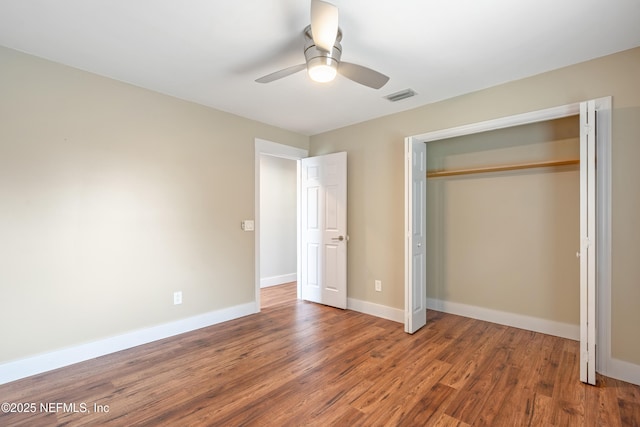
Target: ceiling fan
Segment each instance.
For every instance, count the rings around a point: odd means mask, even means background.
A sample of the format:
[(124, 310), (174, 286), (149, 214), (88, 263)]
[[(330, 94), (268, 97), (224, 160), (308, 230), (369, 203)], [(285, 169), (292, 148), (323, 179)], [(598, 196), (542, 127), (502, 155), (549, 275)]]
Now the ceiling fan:
[(311, 0), (311, 24), (304, 29), (305, 40), (304, 53), (306, 62), (280, 70), (257, 79), (257, 83), (268, 83), (285, 77), (306, 69), (311, 79), (318, 82), (328, 82), (333, 80), (338, 73), (351, 80), (371, 88), (378, 89), (385, 85), (390, 78), (369, 68), (357, 64), (341, 61), (342, 47), (340, 43), (342, 36), (342, 32), (338, 25), (338, 10), (336, 6), (327, 2), (319, 0)]

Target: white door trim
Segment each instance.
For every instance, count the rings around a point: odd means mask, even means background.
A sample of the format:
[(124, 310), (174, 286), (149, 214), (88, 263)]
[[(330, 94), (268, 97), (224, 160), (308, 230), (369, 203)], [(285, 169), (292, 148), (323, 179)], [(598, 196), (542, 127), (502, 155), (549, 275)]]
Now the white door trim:
[(566, 105), (509, 116), (445, 129), (438, 130), (409, 137), (414, 140), (423, 142), (427, 142), (456, 137), (511, 127), (567, 117), (580, 114), (580, 103), (575, 103)]
[[(296, 194), (299, 194), (299, 189), (300, 185), (299, 180), (299, 160), (308, 156), (308, 150), (256, 138), (255, 141), (255, 157), (254, 161), (255, 167), (254, 177), (255, 181), (254, 188), (254, 207), (255, 223), (254, 240), (255, 246), (254, 250), (255, 258), (255, 311), (260, 312), (260, 234), (260, 155), (269, 155), (298, 161), (297, 186)], [(298, 250), (297, 271), (299, 276), (300, 266), (300, 220), (299, 203), (297, 203), (298, 207), (297, 222), (298, 237), (297, 246)], [(297, 278), (298, 286), (297, 298), (300, 298), (299, 277)]]
[[(597, 255), (597, 311), (596, 315), (598, 328), (597, 335), (597, 349), (596, 368), (598, 372), (606, 375), (609, 368), (612, 364), (610, 335), (611, 335), (611, 184), (611, 112), (612, 106), (611, 97), (595, 99), (596, 110), (598, 115), (598, 133), (596, 146), (598, 162), (598, 168), (596, 182), (597, 197), (596, 206), (597, 215), (596, 224), (598, 242)], [(561, 106), (445, 129), (407, 137), (408, 141), (424, 143), (459, 136), (566, 117), (580, 114), (580, 102)], [(411, 290), (410, 282), (405, 276), (405, 293)], [(409, 314), (405, 306), (405, 320)]]

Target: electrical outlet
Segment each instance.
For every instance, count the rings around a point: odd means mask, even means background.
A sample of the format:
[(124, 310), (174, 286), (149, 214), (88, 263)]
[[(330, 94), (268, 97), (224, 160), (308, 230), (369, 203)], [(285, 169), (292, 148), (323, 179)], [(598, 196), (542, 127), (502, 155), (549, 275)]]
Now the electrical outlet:
[(375, 280), (375, 289), (377, 292), (381, 292), (382, 290), (382, 284), (381, 280)]
[(180, 291), (175, 291), (173, 295), (173, 301), (174, 305), (177, 305), (182, 304), (182, 292)]

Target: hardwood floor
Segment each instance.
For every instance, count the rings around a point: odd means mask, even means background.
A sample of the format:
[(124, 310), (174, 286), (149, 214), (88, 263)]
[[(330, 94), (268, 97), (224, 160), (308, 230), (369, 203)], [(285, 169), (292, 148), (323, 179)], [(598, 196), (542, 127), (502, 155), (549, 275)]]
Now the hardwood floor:
[[(1, 426), (107, 425), (254, 426), (487, 426), (640, 426), (640, 387), (600, 376), (596, 387), (579, 383), (578, 342), (433, 311), (428, 312), (428, 325), (413, 335), (405, 334), (401, 324), (351, 311), (345, 311), (295, 300), (295, 284), (292, 297), (284, 300), (263, 296), (263, 312), (0, 386), (1, 401), (37, 405), (34, 413), (0, 413)], [(265, 289), (291, 295), (291, 287)]]
[(282, 304), (293, 303), (297, 297), (297, 281), (261, 289), (261, 310)]

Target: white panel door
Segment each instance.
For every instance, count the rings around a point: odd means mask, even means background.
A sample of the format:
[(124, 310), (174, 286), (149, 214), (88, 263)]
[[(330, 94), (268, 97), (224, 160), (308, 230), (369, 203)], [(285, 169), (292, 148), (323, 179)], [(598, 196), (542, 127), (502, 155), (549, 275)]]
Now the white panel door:
[(424, 142), (416, 141), (411, 138), (406, 138), (405, 143), (405, 211), (406, 215), (405, 224), (405, 332), (414, 333), (426, 324), (426, 188), (426, 146)]
[(347, 195), (347, 156), (345, 152), (301, 159), (301, 198), (301, 253), (300, 274), (302, 299), (343, 309), (347, 306)]
[(596, 384), (596, 271), (596, 255), (597, 251), (596, 240), (596, 135), (597, 131), (596, 120), (596, 105), (594, 100), (581, 103), (580, 108), (580, 248), (580, 346), (580, 380), (585, 383)]

